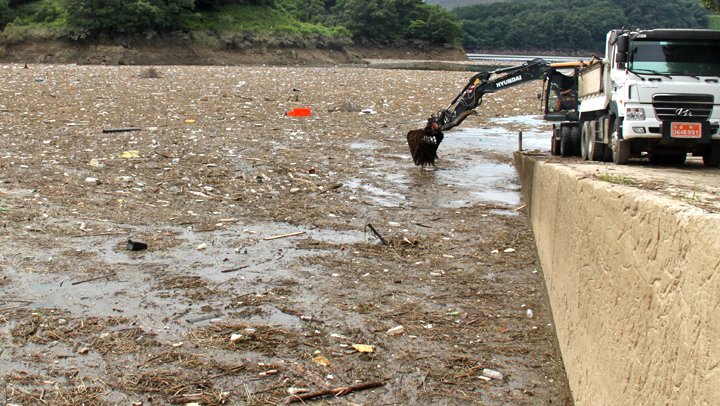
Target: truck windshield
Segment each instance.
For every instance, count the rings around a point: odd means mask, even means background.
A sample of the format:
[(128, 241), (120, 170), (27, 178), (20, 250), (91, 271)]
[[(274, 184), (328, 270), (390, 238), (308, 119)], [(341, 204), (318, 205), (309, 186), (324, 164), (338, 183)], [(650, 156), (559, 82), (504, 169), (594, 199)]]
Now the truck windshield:
[(720, 41), (663, 41), (635, 40), (630, 43), (629, 69), (638, 73), (653, 73), (667, 75), (712, 76), (720, 76)]

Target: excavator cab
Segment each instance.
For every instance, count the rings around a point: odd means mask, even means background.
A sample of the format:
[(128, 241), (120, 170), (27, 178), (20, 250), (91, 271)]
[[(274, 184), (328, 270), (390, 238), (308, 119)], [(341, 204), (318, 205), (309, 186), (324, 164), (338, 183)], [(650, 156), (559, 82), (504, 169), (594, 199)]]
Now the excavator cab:
[(544, 119), (548, 121), (579, 121), (578, 104), (578, 78), (577, 73), (581, 65), (580, 61), (579, 62), (564, 63), (552, 64), (545, 74), (543, 86), (543, 105)]
[(578, 86), (579, 70), (583, 66), (582, 62), (561, 63), (551, 64), (543, 79), (543, 106), (544, 119), (553, 123), (553, 135), (551, 141), (551, 155), (574, 156), (580, 154), (581, 140), (581, 131), (579, 122), (580, 116), (578, 109), (579, 104), (578, 95)]

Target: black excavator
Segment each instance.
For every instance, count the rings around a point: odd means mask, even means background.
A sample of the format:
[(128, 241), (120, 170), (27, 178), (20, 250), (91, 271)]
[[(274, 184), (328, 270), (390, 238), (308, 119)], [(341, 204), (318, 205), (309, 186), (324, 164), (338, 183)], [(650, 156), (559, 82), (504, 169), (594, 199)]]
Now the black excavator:
[[(424, 129), (412, 130), (407, 135), (408, 144), (415, 164), (421, 166), (434, 165), (437, 155), (437, 150), (444, 137), (443, 132), (459, 125), (469, 116), (477, 114), (475, 110), (481, 103), (484, 95), (522, 84), (533, 80), (547, 79), (547, 74), (554, 71), (550, 63), (542, 59), (535, 59), (520, 65), (503, 68), (492, 71), (479, 73), (473, 76), (461, 92), (455, 97), (447, 108), (430, 117)], [(574, 98), (576, 108), (577, 86), (575, 86)], [(548, 112), (548, 103), (545, 101), (545, 111)]]

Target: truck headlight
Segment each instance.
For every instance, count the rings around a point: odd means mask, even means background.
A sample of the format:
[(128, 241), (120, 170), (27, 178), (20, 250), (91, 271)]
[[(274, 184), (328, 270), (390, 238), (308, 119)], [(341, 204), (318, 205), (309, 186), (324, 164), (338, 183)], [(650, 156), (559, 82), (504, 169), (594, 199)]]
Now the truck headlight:
[(645, 112), (643, 108), (627, 108), (626, 111), (626, 118), (627, 120), (638, 121), (643, 121), (646, 119), (645, 114)]

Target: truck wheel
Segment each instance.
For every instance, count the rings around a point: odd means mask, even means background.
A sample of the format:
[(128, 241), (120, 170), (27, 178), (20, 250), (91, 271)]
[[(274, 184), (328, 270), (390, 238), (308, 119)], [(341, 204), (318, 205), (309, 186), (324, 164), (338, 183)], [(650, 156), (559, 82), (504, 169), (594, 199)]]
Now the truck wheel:
[[(592, 161), (602, 161), (606, 160), (606, 145), (602, 142), (597, 141), (594, 136), (592, 136), (588, 128), (589, 143), (588, 148), (589, 148), (588, 155), (588, 159)], [(590, 127), (589, 122), (587, 127)]]
[(564, 157), (572, 156), (573, 147), (572, 143), (571, 132), (570, 128), (565, 126), (566, 127), (561, 127), (561, 142), (560, 155)]
[(612, 152), (613, 162), (617, 165), (625, 165), (629, 162), (630, 148), (630, 142), (627, 140), (621, 140), (617, 139), (617, 132), (613, 136)]
[(572, 146), (572, 156), (581, 156), (581, 130), (579, 126), (574, 126), (570, 128), (571, 132)]
[(604, 143), (595, 141), (592, 141), (590, 145), (589, 158), (592, 161), (601, 161), (605, 160), (606, 147)]
[(603, 163), (604, 162), (612, 162), (613, 160), (613, 155), (611, 147), (607, 144), (603, 143), (601, 143), (604, 154), (602, 158)]
[(581, 156), (584, 161), (590, 159), (590, 145), (593, 141), (591, 138), (590, 131), (589, 122), (585, 122), (582, 126), (581, 133)]
[(715, 168), (720, 166), (720, 142), (713, 142), (707, 152), (703, 156), (703, 162), (706, 167), (711, 167)]

